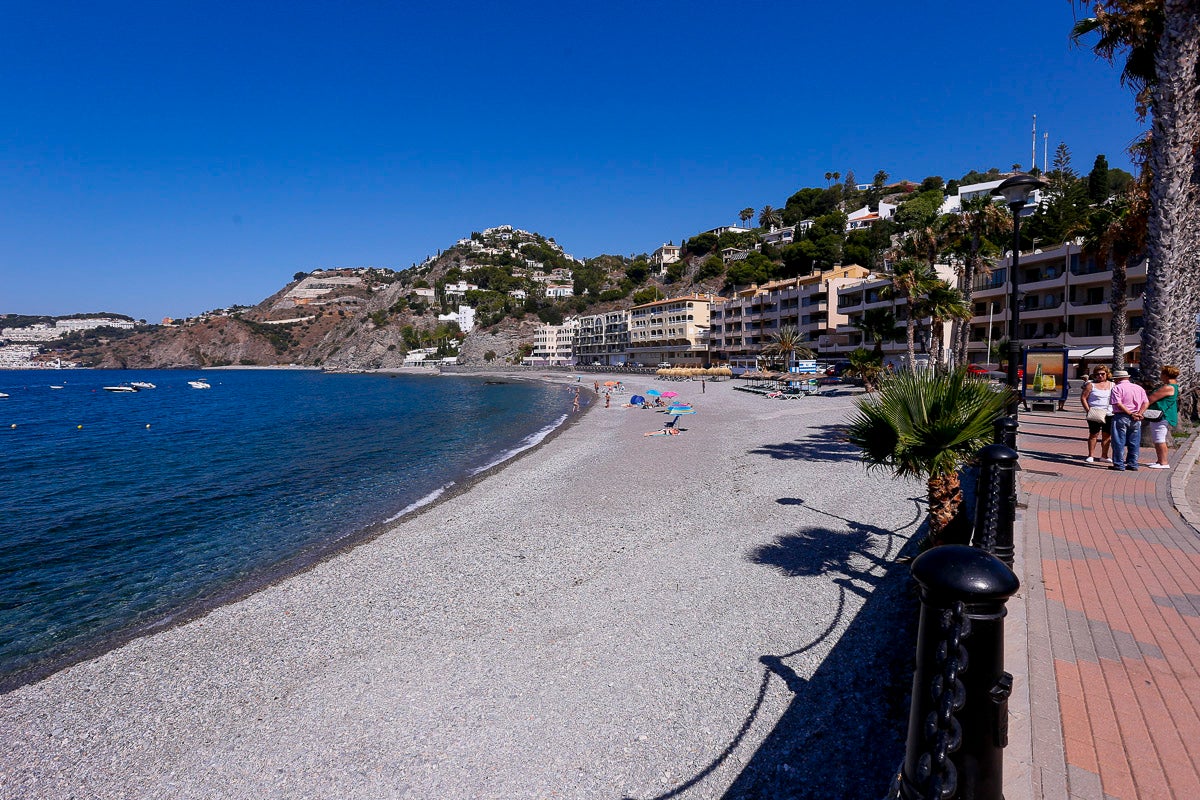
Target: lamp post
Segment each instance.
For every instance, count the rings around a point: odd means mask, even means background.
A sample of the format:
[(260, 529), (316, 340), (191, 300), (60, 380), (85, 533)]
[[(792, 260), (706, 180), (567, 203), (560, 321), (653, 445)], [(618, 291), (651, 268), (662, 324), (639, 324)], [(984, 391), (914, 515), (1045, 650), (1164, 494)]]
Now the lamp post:
[(1019, 340), (1018, 275), (1020, 240), (1020, 225), (1021, 213), (1029, 197), (1035, 190), (1047, 187), (1047, 183), (1036, 177), (1025, 174), (1017, 174), (1006, 179), (992, 191), (993, 195), (1003, 197), (1013, 214), (1013, 233), (1012, 256), (1010, 267), (1009, 324), (1008, 336), (1009, 341), (1008, 382), (1013, 392), (1008, 411), (1015, 419), (1019, 405), (1019, 385), (1018, 370), (1022, 347)]

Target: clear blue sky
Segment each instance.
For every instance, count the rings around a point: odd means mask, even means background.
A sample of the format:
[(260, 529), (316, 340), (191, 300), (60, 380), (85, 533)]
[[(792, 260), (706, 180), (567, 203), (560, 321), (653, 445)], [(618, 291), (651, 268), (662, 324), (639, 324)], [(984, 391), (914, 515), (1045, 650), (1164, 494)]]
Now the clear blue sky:
[(406, 267), (476, 229), (507, 223), (553, 236), (574, 256), (641, 253), (715, 225), (732, 223), (743, 206), (781, 205), (799, 187), (823, 185), (825, 171), (854, 172), (861, 183), (883, 168), (894, 178), (957, 177), (972, 169), (1029, 165), (1031, 115), (1051, 139), (1071, 146), (1077, 171), (1087, 173), (1097, 152), (1128, 170), (1126, 148), (1141, 130), (1115, 70), (1068, 41), (1077, 8), (1065, 1), (899, 3), (529, 2), (510, 3), (115, 2), (5, 3), (0, 45), (0, 312), (52, 314), (108, 310), (154, 321), (236, 303), (255, 304), (286, 283), (295, 271), (334, 266)]

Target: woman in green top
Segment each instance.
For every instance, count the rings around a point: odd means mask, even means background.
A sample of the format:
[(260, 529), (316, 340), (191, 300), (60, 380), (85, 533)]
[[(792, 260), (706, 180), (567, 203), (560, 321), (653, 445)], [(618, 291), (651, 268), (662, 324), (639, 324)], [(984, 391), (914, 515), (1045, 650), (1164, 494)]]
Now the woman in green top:
[(1157, 463), (1152, 463), (1146, 466), (1155, 469), (1169, 469), (1167, 442), (1170, 428), (1178, 425), (1178, 388), (1177, 379), (1180, 371), (1176, 366), (1167, 365), (1162, 368), (1161, 373), (1162, 384), (1149, 395), (1149, 409), (1156, 409), (1163, 412), (1158, 419), (1151, 421), (1150, 430), (1157, 457)]

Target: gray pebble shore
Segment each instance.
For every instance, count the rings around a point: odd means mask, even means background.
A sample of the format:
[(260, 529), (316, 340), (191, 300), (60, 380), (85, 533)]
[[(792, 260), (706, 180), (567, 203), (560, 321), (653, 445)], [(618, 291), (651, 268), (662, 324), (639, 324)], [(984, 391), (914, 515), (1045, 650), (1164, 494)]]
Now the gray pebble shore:
[(890, 565), (918, 528), (924, 486), (869, 474), (836, 431), (853, 410), (851, 396), (772, 400), (732, 390), (735, 383), (668, 383), (647, 378), (633, 388), (673, 389), (698, 406), (679, 436), (643, 437), (663, 424), (663, 414), (598, 404), (555, 438), (448, 500), (397, 523), (391, 530), (300, 574), (181, 626), (148, 636), (0, 697), (0, 798), (546, 798), (879, 797), (899, 759), (912, 603), (903, 568)]

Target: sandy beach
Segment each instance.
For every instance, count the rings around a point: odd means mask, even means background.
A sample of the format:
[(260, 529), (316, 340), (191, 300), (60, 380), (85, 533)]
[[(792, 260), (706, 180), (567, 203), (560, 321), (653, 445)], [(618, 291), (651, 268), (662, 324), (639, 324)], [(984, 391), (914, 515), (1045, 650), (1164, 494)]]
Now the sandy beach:
[(652, 798), (881, 796), (902, 749), (902, 731), (879, 717), (904, 717), (904, 630), (894, 623), (910, 605), (902, 567), (888, 568), (919, 527), (923, 486), (869, 474), (835, 431), (852, 409), (852, 396), (773, 400), (733, 390), (734, 382), (700, 385), (618, 375), (635, 389), (675, 390), (698, 408), (678, 436), (643, 437), (663, 424), (663, 414), (596, 403), (557, 436), (447, 500), (402, 520), (381, 536), (200, 619), (139, 640), (0, 697), (0, 798)]

